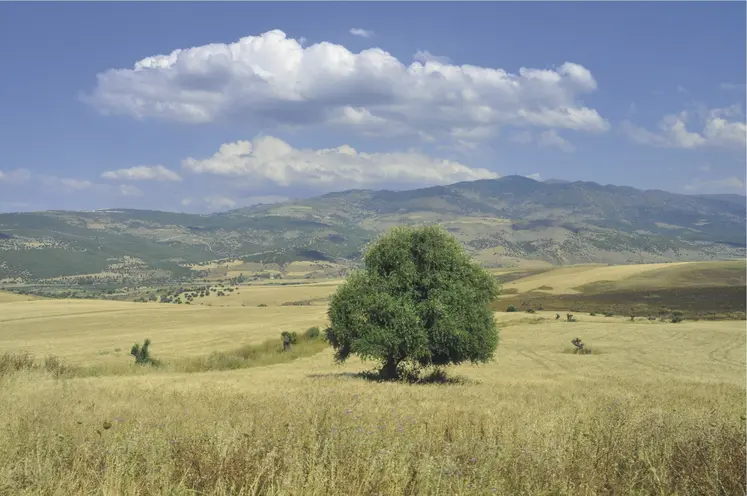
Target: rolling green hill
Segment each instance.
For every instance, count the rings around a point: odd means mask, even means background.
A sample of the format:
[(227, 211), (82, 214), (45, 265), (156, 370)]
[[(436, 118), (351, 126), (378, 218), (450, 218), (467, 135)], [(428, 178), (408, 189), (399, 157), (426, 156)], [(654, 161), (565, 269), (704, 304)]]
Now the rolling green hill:
[(685, 195), (584, 182), (540, 182), (518, 176), (403, 191), (350, 190), (289, 203), (255, 206), (217, 214), (201, 215), (139, 210), (64, 211), (0, 214), (0, 279), (17, 278), (32, 280), (106, 272), (135, 274), (142, 279), (189, 277), (185, 264), (229, 258), (280, 263), (303, 259), (357, 260), (366, 243), (383, 230), (397, 224), (440, 223), (459, 238), (478, 260), (487, 265), (511, 265), (518, 259), (540, 260), (554, 264), (591, 262), (618, 263), (721, 259), (745, 257), (745, 201), (738, 195)]

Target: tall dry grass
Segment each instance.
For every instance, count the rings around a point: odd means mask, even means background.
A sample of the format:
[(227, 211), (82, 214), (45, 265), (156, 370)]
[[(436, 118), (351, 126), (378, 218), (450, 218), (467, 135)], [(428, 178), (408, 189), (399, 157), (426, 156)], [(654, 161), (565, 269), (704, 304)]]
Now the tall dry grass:
[[(160, 368), (135, 366), (130, 356), (121, 372), (77, 363), (73, 372), (55, 373), (64, 363), (8, 354), (0, 362), (0, 494), (180, 495), (184, 494), (353, 495), (439, 494), (444, 495), (585, 495), (608, 494), (724, 495), (745, 494), (745, 335), (741, 322), (659, 323), (587, 317), (576, 323), (555, 321), (549, 313), (535, 316), (518, 315), (504, 316), (496, 362), (483, 366), (462, 366), (448, 371), (457, 381), (445, 384), (380, 383), (364, 379), (360, 372), (373, 367), (354, 360), (342, 367), (332, 364), (332, 351), (296, 346), (294, 359), (272, 351), (280, 346), (279, 333), (272, 344), (237, 349), (212, 356), (171, 358)], [(562, 352), (576, 335), (603, 354), (580, 356)], [(232, 368), (238, 359), (248, 368)], [(156, 340), (152, 352), (158, 359)]]
[[(374, 384), (355, 378), (311, 378), (292, 388), (283, 380), (277, 389), (263, 385), (261, 395), (232, 390), (225, 385), (206, 389), (168, 390), (144, 382), (50, 381), (22, 374), (3, 384), (8, 401), (1, 408), (0, 492), (11, 494), (388, 494), (722, 494), (744, 494), (745, 426), (741, 412), (744, 395), (733, 389), (694, 385), (687, 387), (652, 383), (649, 395), (604, 394), (607, 382), (590, 380), (565, 392), (551, 384), (518, 387), (498, 394), (502, 401), (484, 401), (473, 386)], [(438, 394), (452, 397), (452, 404), (433, 400)]]

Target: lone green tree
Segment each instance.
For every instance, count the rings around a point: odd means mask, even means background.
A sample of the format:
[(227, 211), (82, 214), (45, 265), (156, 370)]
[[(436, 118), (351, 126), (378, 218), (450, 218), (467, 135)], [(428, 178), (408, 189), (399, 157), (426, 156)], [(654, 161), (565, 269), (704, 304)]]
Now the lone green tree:
[(500, 287), (490, 274), (472, 261), (458, 241), (443, 228), (436, 226), (419, 227), (395, 227), (382, 236), (364, 255), (364, 269), (353, 272), (332, 297), (328, 312), (331, 324), (327, 331), (327, 338), (334, 348), (336, 361), (343, 362), (353, 353), (365, 360), (375, 360), (381, 363), (381, 378), (390, 379), (398, 377), (403, 364), (408, 363), (414, 367), (441, 366), (465, 362), (482, 363), (492, 360), (499, 340), (498, 332), (490, 302), (500, 293)]

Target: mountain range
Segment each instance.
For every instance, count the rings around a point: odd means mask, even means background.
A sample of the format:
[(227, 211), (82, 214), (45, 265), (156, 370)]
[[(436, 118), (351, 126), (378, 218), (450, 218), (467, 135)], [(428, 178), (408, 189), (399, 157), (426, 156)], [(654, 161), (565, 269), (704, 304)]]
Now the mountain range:
[(141, 210), (55, 211), (0, 214), (0, 279), (36, 280), (113, 271), (124, 266), (136, 267), (153, 277), (186, 277), (193, 272), (186, 265), (221, 259), (241, 259), (248, 261), (334, 260), (355, 263), (369, 242), (386, 229), (397, 224), (439, 223), (455, 235), (480, 263), (493, 266), (510, 265), (521, 259), (541, 260), (555, 264), (582, 263), (620, 263), (745, 258), (745, 196), (735, 195), (687, 195), (586, 182), (538, 181), (521, 176), (506, 177), (403, 191), (349, 190), (286, 203), (255, 206), (206, 215)]

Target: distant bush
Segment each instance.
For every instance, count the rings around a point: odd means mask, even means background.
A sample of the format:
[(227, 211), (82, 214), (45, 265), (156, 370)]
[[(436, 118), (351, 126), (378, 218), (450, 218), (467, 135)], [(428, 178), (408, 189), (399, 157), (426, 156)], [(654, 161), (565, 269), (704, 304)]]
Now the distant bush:
[(533, 309), (531, 308), (526, 310), (526, 313), (533, 314), (537, 312)]
[(291, 345), (296, 344), (298, 340), (298, 337), (296, 332), (283, 331), (281, 334), (281, 338), (283, 345), (283, 351), (291, 351)]
[(149, 347), (151, 343), (150, 339), (146, 339), (141, 347), (138, 343), (134, 344), (131, 349), (130, 354), (134, 356), (137, 364), (144, 365), (157, 365), (157, 361), (152, 358), (149, 353)]
[(581, 339), (577, 337), (570, 342), (574, 345), (573, 354), (579, 354), (584, 355), (592, 353), (592, 349), (587, 347), (581, 340)]
[(614, 317), (614, 313), (612, 312), (605, 312), (604, 315), (606, 317)]
[(506, 312), (517, 312), (517, 308), (512, 304), (507, 307)]
[(316, 339), (320, 337), (321, 333), (320, 329), (318, 327), (314, 326), (309, 328), (304, 332), (303, 337), (310, 340), (312, 339)]
[(590, 312), (590, 314), (588, 315), (592, 316), (596, 316), (596, 313), (594, 312)]
[(263, 303), (261, 303), (257, 306), (260, 307), (267, 307), (267, 304)]

